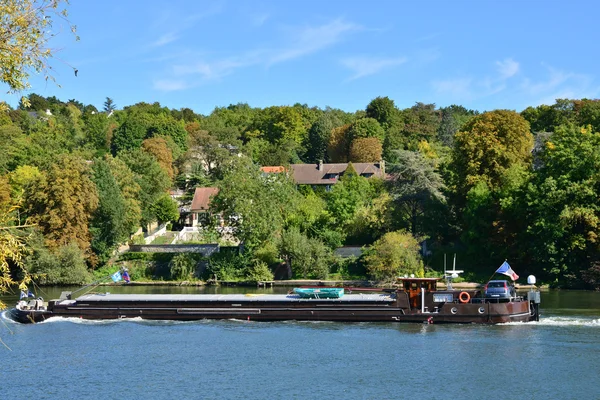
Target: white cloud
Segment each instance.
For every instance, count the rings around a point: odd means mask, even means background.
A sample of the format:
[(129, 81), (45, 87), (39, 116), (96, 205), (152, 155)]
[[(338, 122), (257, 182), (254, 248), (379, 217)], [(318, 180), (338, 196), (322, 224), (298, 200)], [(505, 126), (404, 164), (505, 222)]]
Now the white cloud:
[(265, 23), (270, 17), (270, 15), (266, 13), (261, 13), (263, 14), (251, 14), (250, 17), (251, 24), (256, 27), (259, 27), (265, 24)]
[(519, 72), (519, 63), (515, 61), (511, 58), (508, 58), (502, 61), (496, 61), (497, 68), (500, 75), (500, 79), (507, 79), (512, 77)]
[(338, 18), (328, 23), (318, 26), (311, 26), (299, 29), (291, 34), (293, 38), (290, 44), (283, 48), (272, 51), (268, 58), (268, 65), (279, 63), (311, 54), (340, 42), (346, 34), (363, 29), (361, 26)]
[(432, 86), (437, 93), (443, 94), (447, 94), (455, 98), (464, 100), (473, 98), (474, 94), (472, 90), (473, 78), (455, 78), (457, 79), (439, 80), (431, 82)]
[(169, 91), (178, 91), (182, 90), (187, 89), (192, 86), (182, 80), (174, 80), (164, 79), (162, 80), (155, 80), (153, 83), (153, 88), (157, 90), (168, 92)]
[(341, 62), (345, 67), (353, 71), (354, 73), (348, 80), (354, 80), (363, 77), (376, 74), (383, 70), (395, 67), (405, 63), (406, 57), (386, 58), (369, 57), (363, 56), (361, 57), (354, 57), (342, 59)]
[[(182, 62), (175, 62), (169, 67), (170, 73), (166, 79), (157, 79), (154, 83), (154, 88), (160, 90), (182, 90), (203, 83), (217, 80), (233, 73), (238, 69), (254, 66), (263, 66), (268, 67), (275, 64), (303, 57), (330, 47), (343, 40), (347, 34), (363, 29), (358, 25), (339, 18), (321, 25), (304, 27), (299, 29), (288, 30), (289, 36), (288, 43), (280, 48), (261, 48), (246, 52), (239, 55), (213, 59), (206, 54), (194, 57), (188, 56), (182, 58), (186, 60)], [(398, 64), (400, 59), (383, 60), (377, 65), (370, 67), (372, 72), (364, 67), (356, 72), (364, 75), (376, 72), (393, 64)], [(189, 84), (184, 83), (194, 81)]]
[(524, 79), (521, 88), (525, 94), (532, 97), (536, 97), (535, 103), (540, 104), (554, 104), (555, 100), (561, 98), (595, 98), (600, 93), (600, 88), (593, 85), (593, 78), (588, 75), (562, 71), (547, 65), (543, 65), (547, 71), (547, 75), (546, 79), (535, 82), (528, 78)]
[(153, 47), (158, 47), (163, 46), (169, 43), (173, 42), (179, 38), (178, 34), (174, 32), (170, 32), (163, 35), (153, 43), (152, 44)]

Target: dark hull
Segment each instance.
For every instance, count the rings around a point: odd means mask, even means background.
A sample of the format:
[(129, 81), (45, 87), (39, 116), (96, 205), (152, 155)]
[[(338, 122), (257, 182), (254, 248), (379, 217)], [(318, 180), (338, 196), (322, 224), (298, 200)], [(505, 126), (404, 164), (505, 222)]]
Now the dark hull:
[(263, 300), (252, 299), (245, 301), (238, 296), (222, 296), (217, 300), (203, 300), (203, 294), (183, 300), (179, 299), (162, 300), (158, 297), (149, 296), (147, 300), (139, 300), (132, 296), (132, 300), (114, 299), (101, 299), (97, 301), (81, 298), (71, 301), (51, 301), (47, 311), (19, 310), (13, 309), (11, 316), (17, 321), (24, 323), (39, 322), (52, 317), (66, 317), (96, 320), (134, 318), (158, 320), (189, 321), (207, 319), (236, 319), (258, 321), (282, 321), (286, 320), (307, 321), (374, 322), (480, 323), (485, 324), (532, 321), (536, 319), (536, 309), (526, 300), (512, 302), (476, 303), (446, 303), (429, 308), (423, 313), (423, 308), (411, 307), (391, 297), (387, 300), (365, 301), (350, 299), (290, 299), (290, 296), (280, 296), (282, 300), (271, 299)]

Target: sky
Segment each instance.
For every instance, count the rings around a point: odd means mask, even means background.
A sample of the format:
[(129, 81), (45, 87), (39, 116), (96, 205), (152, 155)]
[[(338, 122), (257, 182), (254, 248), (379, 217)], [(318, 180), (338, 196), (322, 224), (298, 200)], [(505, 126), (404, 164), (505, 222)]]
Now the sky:
[[(408, 108), (417, 102), (434, 103), (439, 107), (457, 104), (475, 110), (509, 109), (520, 111), (527, 107), (553, 103), (556, 98), (598, 98), (600, 90), (597, 18), (600, 10), (600, 2), (580, 0), (564, 1), (542, 0), (417, 1), (289, 0), (266, 1), (218, 0), (167, 1), (141, 0), (97, 1), (71, 0), (68, 10), (70, 22), (76, 25), (80, 41), (75, 41), (66, 24), (56, 22), (53, 29), (59, 33), (51, 43), (56, 55), (51, 63), (58, 86), (44, 81), (41, 76), (31, 76), (31, 92), (64, 100), (73, 99), (101, 108), (107, 96), (113, 99), (118, 108), (140, 102), (155, 103), (177, 109), (187, 107), (205, 116), (215, 108), (241, 103), (256, 107), (302, 103), (310, 106), (339, 108), (351, 112), (362, 109), (376, 96), (389, 96), (399, 108)], [(7, 95), (7, 86), (0, 86), (0, 98), (15, 107), (21, 95)]]

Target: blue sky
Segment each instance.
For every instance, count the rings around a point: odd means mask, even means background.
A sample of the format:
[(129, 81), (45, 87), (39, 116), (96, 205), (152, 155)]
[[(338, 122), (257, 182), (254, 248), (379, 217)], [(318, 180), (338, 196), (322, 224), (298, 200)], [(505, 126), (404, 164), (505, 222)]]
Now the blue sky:
[[(71, 22), (77, 26), (80, 41), (75, 42), (66, 27), (54, 26), (62, 31), (52, 43), (58, 58), (53, 60), (54, 74), (61, 87), (34, 77), (31, 81), (33, 92), (66, 100), (71, 98), (101, 107), (106, 97), (111, 97), (119, 108), (139, 102), (158, 102), (170, 108), (189, 107), (198, 113), (207, 114), (217, 107), (245, 101), (255, 107), (301, 103), (322, 107), (329, 106), (349, 111), (363, 109), (376, 96), (389, 96), (401, 108), (410, 107), (416, 102), (434, 103), (440, 107), (456, 104), (481, 111), (502, 108), (521, 110), (530, 105), (553, 104), (556, 98), (598, 98), (600, 92), (597, 18), (600, 10), (600, 2), (531, 0), (513, 1), (317, 1), (199, 1), (91, 1), (73, 0), (69, 8)], [(3, 95), (12, 106), (17, 104), (19, 96)], [(76, 78), (71, 67), (79, 69)]]

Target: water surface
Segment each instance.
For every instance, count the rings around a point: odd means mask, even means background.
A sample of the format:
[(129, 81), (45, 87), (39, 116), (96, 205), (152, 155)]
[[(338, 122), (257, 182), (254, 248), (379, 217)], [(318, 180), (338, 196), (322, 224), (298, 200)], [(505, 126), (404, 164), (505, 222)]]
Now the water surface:
[[(272, 398), (299, 399), (316, 398), (371, 399), (401, 398), (446, 399), (454, 398), (473, 399), (509, 398), (540, 399), (600, 399), (600, 292), (542, 292), (542, 317), (540, 322), (490, 326), (369, 323), (206, 321), (188, 322), (161, 322), (130, 320), (92, 322), (75, 319), (54, 319), (35, 325), (20, 325), (2, 318), (0, 325), (0, 339), (12, 350), (0, 345), (1, 381), (0, 398), (67, 399), (268, 399)], [(196, 288), (162, 287), (129, 287), (127, 291), (163, 293), (192, 293), (202, 291)], [(212, 292), (236, 291), (240, 289), (212, 288)], [(44, 289), (52, 298), (60, 291)], [(124, 289), (111, 288), (101, 290), (116, 293)]]

